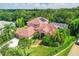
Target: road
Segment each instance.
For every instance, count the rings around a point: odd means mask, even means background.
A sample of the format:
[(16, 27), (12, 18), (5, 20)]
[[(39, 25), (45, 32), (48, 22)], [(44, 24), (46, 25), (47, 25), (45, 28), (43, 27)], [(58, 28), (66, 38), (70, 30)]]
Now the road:
[(0, 49), (8, 44), (9, 46), (8, 45), (9, 49), (11, 47), (16, 47), (18, 45), (19, 39), (15, 38), (14, 38), (10, 40), (5, 43), (1, 46), (0, 45)]
[(71, 49), (68, 55), (69, 56), (79, 56), (79, 46), (75, 44), (74, 44)]

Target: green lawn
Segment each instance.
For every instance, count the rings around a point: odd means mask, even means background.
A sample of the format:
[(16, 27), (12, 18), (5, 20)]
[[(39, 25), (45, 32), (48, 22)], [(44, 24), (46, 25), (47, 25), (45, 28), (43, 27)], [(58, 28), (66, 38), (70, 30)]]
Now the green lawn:
[[(46, 47), (42, 45), (39, 46), (35, 48), (30, 48), (28, 51), (34, 50), (33, 51), (30, 55), (33, 56), (45, 56), (50, 55), (48, 56), (53, 55), (54, 55), (64, 49), (70, 45), (70, 42), (71, 44), (74, 40), (74, 37), (70, 36), (66, 37), (64, 44), (58, 47)], [(68, 51), (70, 49), (69, 47)]]
[[(54, 48), (52, 47), (46, 47), (42, 45), (39, 46), (35, 48), (31, 48), (26, 51), (30, 52), (28, 51), (34, 51), (29, 55), (32, 56), (45, 56), (50, 55), (50, 53), (54, 51), (55, 50), (55, 46)], [(54, 53), (52, 53), (52, 54), (53, 54)]]

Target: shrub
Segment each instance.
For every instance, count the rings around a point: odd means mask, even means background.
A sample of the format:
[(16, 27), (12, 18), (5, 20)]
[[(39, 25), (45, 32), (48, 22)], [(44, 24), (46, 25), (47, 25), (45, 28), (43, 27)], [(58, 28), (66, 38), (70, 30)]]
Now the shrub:
[(17, 48), (3, 48), (1, 53), (2, 53), (3, 56), (29, 56), (31, 52), (32, 51), (28, 52), (26, 51), (28, 50), (19, 48), (15, 47)]
[(38, 32), (36, 32), (33, 37), (33, 39), (38, 39), (40, 35), (40, 33)]
[(24, 48), (28, 47), (29, 50), (30, 46), (33, 42), (33, 40), (31, 39), (25, 38), (21, 38), (19, 42), (19, 46), (20, 48)]

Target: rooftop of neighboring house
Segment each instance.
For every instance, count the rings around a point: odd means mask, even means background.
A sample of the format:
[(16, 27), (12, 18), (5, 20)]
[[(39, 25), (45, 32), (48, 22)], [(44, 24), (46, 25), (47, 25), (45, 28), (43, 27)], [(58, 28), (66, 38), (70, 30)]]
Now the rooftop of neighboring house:
[(30, 27), (26, 28), (19, 28), (17, 29), (15, 34), (16, 34), (17, 37), (29, 37), (34, 36), (32, 35), (36, 32), (35, 31), (33, 27)]
[(4, 26), (4, 25), (8, 24), (12, 24), (15, 25), (15, 23), (14, 22), (4, 21), (0, 21), (0, 28), (1, 30)]
[(65, 28), (68, 28), (68, 25), (66, 24), (61, 23), (57, 23), (53, 22), (54, 23), (50, 23), (56, 26), (58, 28), (63, 28), (61, 29)]
[(0, 35), (2, 31), (2, 30), (6, 24), (13, 24), (15, 27), (15, 23), (14, 22), (4, 21), (0, 21)]

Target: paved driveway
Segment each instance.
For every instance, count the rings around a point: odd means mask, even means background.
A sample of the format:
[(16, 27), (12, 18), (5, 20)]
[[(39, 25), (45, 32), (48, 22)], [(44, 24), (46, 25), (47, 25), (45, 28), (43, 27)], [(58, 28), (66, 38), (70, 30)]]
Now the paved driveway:
[(79, 46), (75, 44), (74, 44), (71, 49), (69, 53), (69, 56), (79, 56)]

